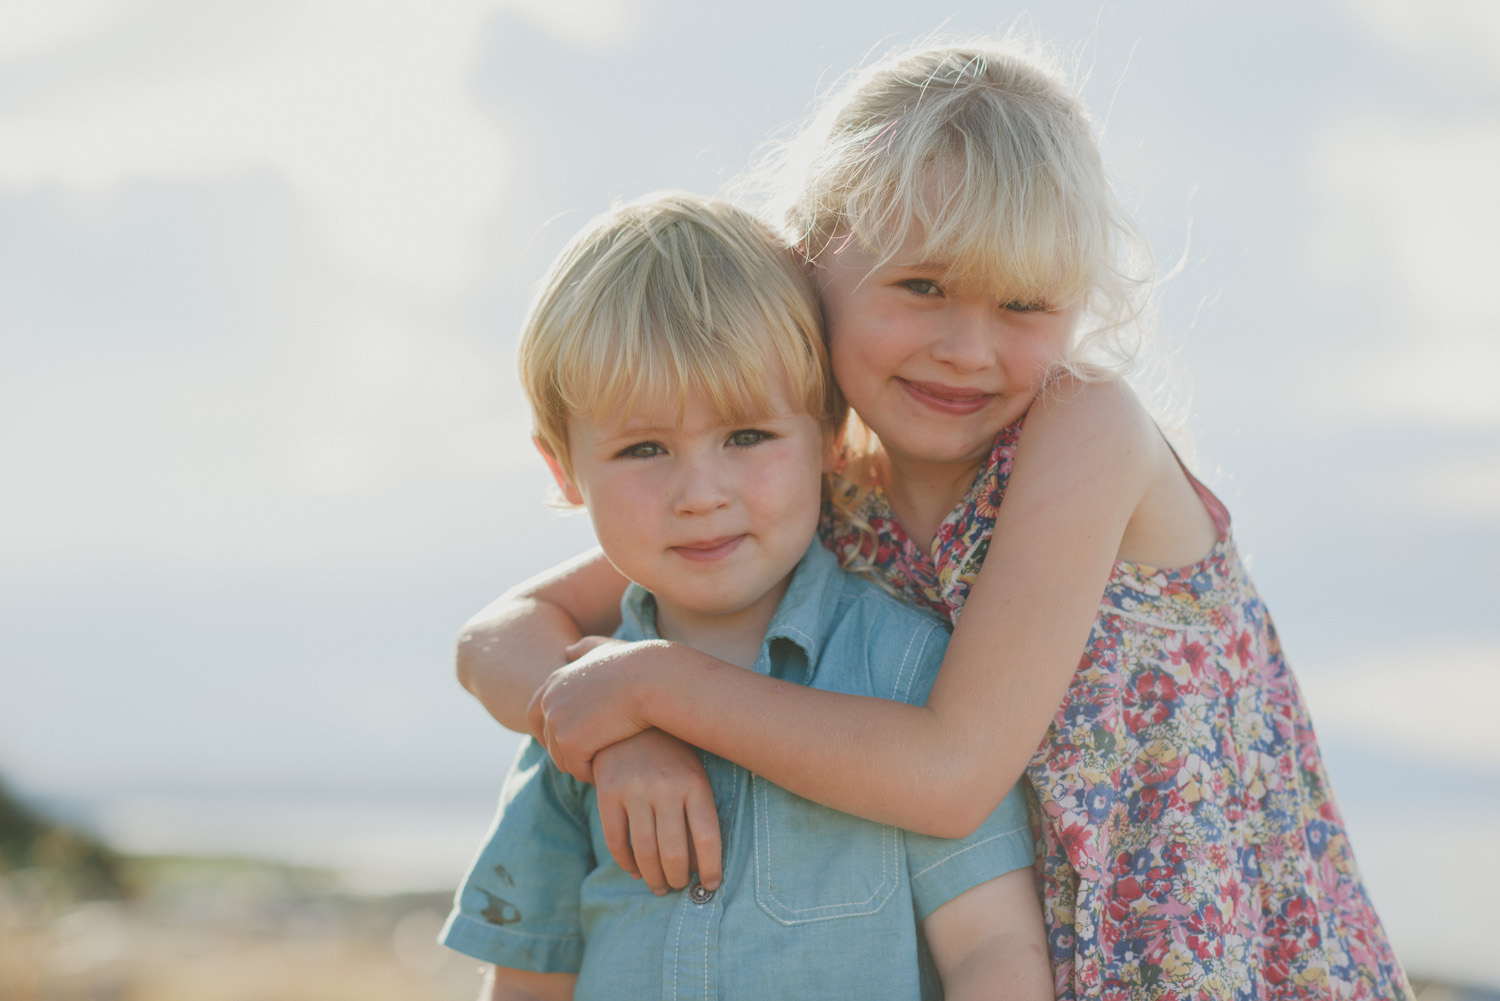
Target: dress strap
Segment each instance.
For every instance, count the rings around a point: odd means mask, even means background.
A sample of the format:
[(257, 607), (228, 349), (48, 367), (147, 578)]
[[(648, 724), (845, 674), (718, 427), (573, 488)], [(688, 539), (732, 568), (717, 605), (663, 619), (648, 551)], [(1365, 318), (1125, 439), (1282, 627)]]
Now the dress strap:
[(1177, 451), (1158, 425), (1156, 429), (1171, 452), (1179, 467), (1209, 512), (1214, 523), (1220, 541), (1228, 538), (1230, 531), (1230, 516), (1226, 506), (1220, 501), (1214, 493), (1195, 476), (1183, 461)]

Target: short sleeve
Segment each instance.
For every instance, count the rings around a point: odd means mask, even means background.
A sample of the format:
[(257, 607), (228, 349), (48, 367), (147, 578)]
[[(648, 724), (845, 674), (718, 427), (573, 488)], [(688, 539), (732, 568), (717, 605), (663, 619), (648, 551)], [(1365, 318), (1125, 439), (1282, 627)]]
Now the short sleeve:
[(583, 958), (583, 940), (580, 921), (580, 891), (583, 880), (596, 865), (584, 795), (586, 787), (556, 769), (542, 746), (527, 739), (507, 776), (496, 818), (459, 891), (438, 941), (450, 948), (495, 965), (544, 973), (576, 973)]
[(1034, 849), (1024, 792), (1021, 784), (1017, 784), (984, 823), (968, 837), (947, 839), (907, 832), (905, 836), (913, 896), (918, 918), (924, 919), (941, 905), (980, 884), (1015, 870), (1032, 866)]

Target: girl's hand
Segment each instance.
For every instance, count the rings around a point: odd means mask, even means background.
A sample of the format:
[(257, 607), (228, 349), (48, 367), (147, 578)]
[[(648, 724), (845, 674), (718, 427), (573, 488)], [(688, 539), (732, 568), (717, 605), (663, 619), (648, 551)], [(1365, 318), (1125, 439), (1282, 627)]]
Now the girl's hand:
[(528, 724), (533, 736), (546, 747), (556, 766), (583, 782), (593, 783), (592, 760), (599, 750), (638, 733), (651, 725), (636, 712), (631, 700), (642, 689), (641, 679), (661, 650), (671, 648), (671, 644), (657, 640), (631, 643), (589, 636), (569, 649), (586, 649), (579, 658), (553, 672), (534, 694), (528, 712)]
[(661, 731), (651, 728), (598, 752), (593, 769), (602, 825), (611, 856), (624, 870), (644, 880), (654, 894), (663, 895), (670, 888), (685, 889), (696, 869), (701, 883), (709, 889), (717, 889), (721, 878), (721, 840), (713, 794), (697, 749)]

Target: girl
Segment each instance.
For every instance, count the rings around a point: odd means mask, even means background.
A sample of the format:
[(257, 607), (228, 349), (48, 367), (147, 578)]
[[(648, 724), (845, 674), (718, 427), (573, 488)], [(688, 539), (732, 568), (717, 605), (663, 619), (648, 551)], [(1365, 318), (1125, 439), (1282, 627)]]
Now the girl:
[[(1269, 619), (1231, 542), (1227, 511), (1182, 465), (1119, 375), (1128, 360), (1141, 283), (1128, 266), (1133, 232), (1114, 204), (1082, 106), (1037, 62), (985, 43), (898, 52), (861, 75), (812, 125), (814, 153), (788, 217), (820, 290), (834, 376), (859, 419), (836, 475), (823, 536), (847, 567), (873, 574), (902, 596), (955, 621), (954, 638), (925, 708), (783, 686), (670, 644), (602, 645), (546, 679), (531, 706), (532, 725), (560, 766), (585, 779), (597, 751), (652, 726), (737, 762), (808, 798), (868, 818), (949, 837), (972, 830), (1023, 773), (1029, 779), (1040, 883), (1058, 997), (1408, 998), (1410, 990), (1363, 888), (1304, 708)], [(607, 633), (623, 582), (597, 557), (520, 590), (481, 618), (460, 649), (460, 674), (500, 719), (514, 721), (525, 698), (581, 631)], [(681, 796), (654, 800), (667, 843)], [(656, 840), (649, 829), (632, 838), (637, 849)]]

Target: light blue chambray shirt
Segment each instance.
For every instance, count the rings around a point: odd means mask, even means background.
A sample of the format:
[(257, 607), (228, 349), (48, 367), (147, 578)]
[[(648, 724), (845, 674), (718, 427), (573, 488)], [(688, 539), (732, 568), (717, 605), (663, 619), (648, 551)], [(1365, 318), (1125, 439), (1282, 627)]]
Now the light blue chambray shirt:
[[(957, 841), (928, 837), (861, 820), (800, 798), (724, 759), (703, 755), (720, 819), (724, 854), (723, 885), (714, 893), (697, 884), (659, 898), (617, 866), (608, 855), (592, 787), (558, 771), (540, 746), (528, 740), (510, 771), (494, 825), (461, 887), (439, 940), (453, 949), (504, 967), (579, 974), (574, 1001), (597, 999), (937, 999), (942, 994), (917, 924), (937, 907), (976, 885), (1032, 863), (1033, 848), (1023, 795), (1015, 788), (977, 832)], [(816, 540), (802, 559), (770, 625), (754, 670), (813, 687), (918, 703), (924, 702), (948, 641), (944, 625), (839, 569), (831, 555)], [(652, 595), (632, 584), (624, 598), (621, 640), (656, 638)]]

